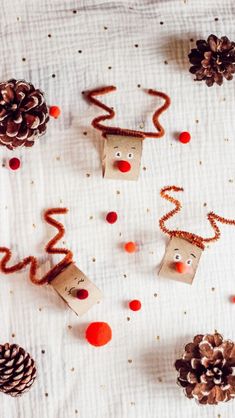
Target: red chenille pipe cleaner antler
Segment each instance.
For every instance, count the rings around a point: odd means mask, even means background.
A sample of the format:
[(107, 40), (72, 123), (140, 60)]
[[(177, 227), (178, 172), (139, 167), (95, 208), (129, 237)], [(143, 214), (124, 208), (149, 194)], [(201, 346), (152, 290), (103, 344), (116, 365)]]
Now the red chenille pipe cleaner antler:
[(213, 212), (209, 212), (207, 215), (207, 218), (211, 226), (214, 231), (214, 236), (207, 238), (203, 238), (202, 236), (182, 230), (170, 230), (165, 226), (165, 222), (172, 217), (181, 210), (182, 206), (179, 200), (175, 199), (166, 192), (174, 191), (173, 192), (185, 191), (182, 187), (172, 186), (167, 186), (162, 188), (160, 192), (161, 197), (167, 200), (175, 205), (175, 208), (162, 217), (159, 222), (160, 229), (171, 237), (175, 236), (176, 237), (180, 237), (187, 240), (192, 243), (204, 250), (206, 243), (217, 241), (220, 237), (221, 233), (219, 228), (216, 222), (217, 221), (221, 223), (231, 225), (235, 225), (235, 220), (227, 219), (218, 215)]
[(154, 125), (158, 131), (157, 133), (153, 132), (144, 132), (136, 130), (124, 129), (117, 127), (109, 127), (99, 122), (101, 122), (115, 117), (115, 111), (94, 97), (109, 93), (116, 90), (116, 86), (107, 86), (102, 88), (89, 91), (86, 96), (89, 101), (99, 107), (106, 111), (109, 114), (102, 115), (97, 117), (93, 119), (92, 124), (93, 127), (101, 131), (104, 137), (108, 134), (111, 134), (127, 136), (133, 136), (143, 138), (148, 137), (159, 138), (165, 135), (165, 131), (159, 121), (160, 116), (170, 105), (171, 101), (169, 97), (165, 93), (149, 89), (148, 94), (160, 97), (166, 102), (158, 109), (155, 112), (152, 119)]
[(66, 256), (58, 263), (47, 273), (40, 279), (36, 277), (38, 267), (38, 263), (37, 258), (33, 256), (29, 256), (25, 258), (21, 261), (12, 266), (8, 267), (7, 265), (10, 260), (12, 255), (11, 250), (5, 247), (0, 247), (0, 253), (3, 253), (4, 255), (0, 263), (0, 268), (3, 273), (8, 274), (16, 272), (21, 270), (28, 265), (30, 265), (29, 275), (31, 282), (37, 285), (43, 285), (48, 283), (54, 278), (66, 267), (72, 262), (73, 254), (71, 251), (65, 248), (55, 248), (56, 243), (63, 237), (65, 232), (64, 227), (61, 223), (55, 220), (52, 215), (62, 214), (66, 214), (68, 210), (67, 208), (53, 208), (47, 210), (44, 215), (44, 218), (47, 223), (53, 226), (58, 229), (58, 233), (49, 241), (45, 248), (46, 252), (49, 254), (63, 254)]

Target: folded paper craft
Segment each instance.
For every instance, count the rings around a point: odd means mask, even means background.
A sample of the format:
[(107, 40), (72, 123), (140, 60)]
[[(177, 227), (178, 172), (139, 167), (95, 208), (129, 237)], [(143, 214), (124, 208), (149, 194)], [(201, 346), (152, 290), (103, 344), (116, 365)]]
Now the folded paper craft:
[(148, 92), (151, 95), (157, 96), (164, 99), (164, 103), (160, 108), (156, 110), (153, 116), (153, 123), (158, 132), (145, 132), (134, 130), (124, 129), (117, 127), (109, 127), (102, 124), (101, 122), (113, 118), (115, 114), (114, 110), (101, 102), (96, 97), (116, 90), (116, 87), (112, 86), (106, 86), (106, 87), (90, 91), (87, 94), (87, 99), (92, 103), (109, 113), (96, 117), (92, 122), (92, 126), (101, 131), (104, 138), (104, 146), (102, 162), (102, 169), (104, 178), (113, 179), (137, 180), (139, 176), (143, 142), (146, 137), (159, 138), (165, 135), (164, 129), (158, 120), (160, 115), (170, 106), (170, 98), (164, 93), (150, 89)]
[(169, 195), (168, 192), (176, 192), (183, 191), (183, 188), (174, 186), (167, 186), (162, 189), (160, 193), (161, 197), (167, 200), (175, 205), (175, 208), (162, 217), (159, 222), (160, 229), (166, 234), (170, 236), (170, 240), (160, 267), (159, 276), (169, 278), (186, 283), (192, 284), (202, 253), (205, 248), (205, 244), (219, 240), (221, 234), (217, 222), (230, 225), (235, 225), (235, 220), (230, 220), (211, 212), (206, 215), (215, 235), (209, 238), (204, 238), (196, 234), (181, 230), (170, 230), (165, 226), (165, 222), (171, 217), (172, 217), (181, 210), (181, 202)]
[[(0, 268), (3, 273), (8, 274), (21, 270), (29, 264), (30, 265), (29, 276), (32, 283), (38, 285), (50, 284), (57, 292), (60, 296), (77, 315), (80, 316), (86, 312), (95, 304), (100, 302), (102, 298), (102, 295), (100, 291), (76, 266), (73, 261), (73, 253), (69, 250), (65, 248), (55, 248), (56, 243), (63, 237), (65, 232), (62, 224), (54, 219), (51, 215), (63, 214), (67, 213), (67, 208), (53, 208), (47, 210), (44, 215), (44, 218), (47, 223), (57, 228), (58, 232), (48, 243), (45, 248), (46, 252), (49, 254), (64, 254), (64, 258), (51, 269), (41, 278), (37, 278), (38, 265), (38, 261), (36, 257), (32, 256), (28, 256), (16, 264), (10, 267), (7, 265), (11, 258), (11, 250), (5, 247), (0, 247), (0, 253), (3, 253), (4, 255), (0, 263)], [(82, 290), (81, 297), (79, 297), (79, 294)]]

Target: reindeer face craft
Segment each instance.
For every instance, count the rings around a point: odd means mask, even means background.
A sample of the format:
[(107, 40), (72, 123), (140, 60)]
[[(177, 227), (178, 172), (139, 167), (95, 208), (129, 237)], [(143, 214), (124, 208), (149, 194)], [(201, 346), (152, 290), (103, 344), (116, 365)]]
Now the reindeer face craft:
[(50, 284), (55, 289), (58, 294), (79, 317), (88, 311), (92, 306), (101, 301), (102, 297), (101, 291), (80, 271), (73, 261), (73, 255), (71, 251), (65, 248), (56, 248), (55, 244), (63, 237), (65, 232), (62, 224), (54, 219), (51, 215), (65, 214), (68, 210), (65, 208), (53, 208), (47, 210), (44, 215), (44, 218), (47, 223), (57, 228), (58, 232), (48, 243), (45, 249), (48, 254), (64, 254), (64, 258), (52, 268), (41, 279), (37, 278), (38, 262), (37, 258), (33, 256), (29, 256), (11, 267), (7, 265), (11, 258), (11, 250), (5, 247), (0, 247), (0, 253), (4, 254), (0, 264), (1, 271), (6, 274), (9, 274), (23, 269), (28, 265), (30, 265), (29, 277), (33, 284), (38, 285)]
[(104, 138), (104, 147), (102, 163), (103, 176), (108, 179), (137, 180), (139, 176), (142, 152), (143, 141), (146, 137), (159, 138), (163, 136), (165, 132), (163, 127), (160, 124), (158, 118), (170, 105), (170, 98), (164, 93), (149, 89), (148, 94), (162, 98), (166, 102), (153, 114), (153, 123), (158, 132), (143, 132), (134, 130), (124, 129), (117, 127), (109, 127), (102, 124), (101, 122), (108, 119), (112, 119), (115, 115), (114, 110), (105, 105), (94, 97), (116, 90), (116, 87), (112, 86), (108, 86), (103, 88), (88, 92), (87, 99), (92, 103), (106, 111), (108, 114), (97, 117), (92, 122), (93, 127), (101, 131)]
[(186, 231), (178, 230), (170, 230), (165, 226), (165, 222), (171, 217), (172, 217), (181, 210), (181, 203), (176, 199), (169, 195), (168, 192), (176, 192), (183, 191), (183, 188), (172, 186), (168, 186), (163, 188), (160, 193), (161, 197), (167, 200), (175, 205), (175, 208), (161, 218), (159, 222), (160, 229), (171, 237), (168, 245), (160, 268), (159, 275), (161, 277), (168, 278), (185, 283), (192, 284), (201, 256), (206, 244), (218, 240), (220, 237), (220, 230), (216, 222), (219, 222), (224, 224), (235, 225), (235, 220), (230, 220), (222, 217), (212, 212), (207, 214), (207, 218), (215, 234), (210, 238), (204, 238), (198, 235)]

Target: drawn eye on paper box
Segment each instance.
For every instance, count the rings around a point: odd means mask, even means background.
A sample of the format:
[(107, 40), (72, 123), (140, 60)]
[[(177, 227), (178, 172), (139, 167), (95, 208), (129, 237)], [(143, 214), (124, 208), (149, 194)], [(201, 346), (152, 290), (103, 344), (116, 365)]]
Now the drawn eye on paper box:
[(157, 132), (144, 132), (136, 130), (125, 129), (103, 125), (102, 122), (108, 119), (112, 119), (115, 115), (114, 110), (101, 102), (95, 97), (117, 90), (113, 85), (90, 91), (87, 94), (87, 100), (109, 113), (96, 117), (92, 122), (92, 126), (101, 131), (104, 141), (102, 164), (103, 177), (109, 179), (132, 180), (137, 180), (139, 176), (140, 171), (143, 143), (144, 139), (148, 137), (155, 138), (159, 138), (165, 135), (164, 129), (158, 120), (160, 116), (170, 105), (170, 98), (164, 93), (150, 89), (148, 92), (151, 95), (159, 97), (164, 100), (164, 104), (159, 108), (155, 112), (152, 119)]
[(73, 253), (66, 248), (58, 248), (54, 246), (64, 235), (65, 231), (63, 225), (52, 217), (52, 215), (65, 214), (68, 210), (65, 208), (53, 208), (47, 210), (44, 215), (44, 218), (47, 223), (57, 228), (58, 232), (48, 243), (45, 248), (46, 252), (49, 254), (64, 254), (64, 258), (53, 267), (41, 278), (37, 278), (38, 270), (38, 262), (37, 258), (33, 256), (29, 256), (12, 266), (7, 266), (11, 258), (11, 250), (6, 247), (0, 247), (0, 253), (3, 253), (4, 255), (1, 261), (0, 266), (2, 272), (8, 274), (21, 270), (30, 264), (30, 272), (29, 274), (31, 282), (36, 285), (41, 285), (50, 284), (58, 294), (79, 317), (84, 314), (93, 306), (102, 300), (102, 293), (88, 277), (77, 267), (73, 261)]
[(211, 212), (207, 214), (207, 218), (214, 232), (213, 236), (208, 238), (203, 238), (202, 236), (182, 230), (175, 229), (171, 230), (165, 226), (165, 222), (181, 210), (181, 205), (180, 201), (172, 197), (168, 192), (178, 192), (183, 191), (183, 188), (175, 186), (168, 186), (163, 188), (160, 193), (161, 197), (167, 200), (175, 205), (175, 208), (162, 217), (159, 222), (160, 229), (166, 234), (170, 236), (170, 240), (166, 248), (165, 254), (163, 258), (159, 272), (160, 277), (168, 278), (185, 283), (192, 284), (197, 270), (200, 259), (206, 244), (219, 240), (221, 234), (217, 222), (230, 225), (235, 225), (235, 220), (230, 220)]

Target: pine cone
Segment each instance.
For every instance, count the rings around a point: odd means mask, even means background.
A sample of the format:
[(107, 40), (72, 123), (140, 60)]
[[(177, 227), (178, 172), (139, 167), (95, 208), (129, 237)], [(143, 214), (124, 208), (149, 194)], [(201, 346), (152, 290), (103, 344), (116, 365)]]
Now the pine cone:
[(36, 377), (36, 369), (34, 361), (28, 353), (26, 353), (24, 349), (15, 344), (6, 343), (6, 344), (0, 346), (0, 391), (15, 397), (21, 396), (25, 392), (27, 392), (33, 383)]
[(235, 344), (230, 341), (225, 341), (220, 334), (216, 333), (213, 335), (198, 335), (194, 337), (193, 342), (186, 345), (183, 357), (175, 362), (176, 369), (179, 373), (178, 380), (178, 384), (184, 388), (187, 397), (196, 399), (201, 404), (217, 404), (220, 402), (226, 402), (235, 397)]
[(4, 145), (11, 150), (20, 146), (32, 147), (35, 139), (46, 132), (46, 125), (49, 120), (49, 115), (43, 92), (39, 89), (35, 89), (32, 84), (23, 80), (18, 80), (12, 79), (4, 82), (0, 82), (0, 145)]
[(231, 41), (225, 36), (221, 37), (221, 39), (212, 34), (206, 40), (198, 40), (196, 43), (197, 48), (192, 49), (188, 56), (189, 60), (192, 65), (189, 71), (196, 76), (196, 81), (204, 80), (209, 87), (215, 83), (222, 86), (223, 81), (223, 77), (229, 80), (233, 79), (233, 75), (235, 72), (235, 42)]

